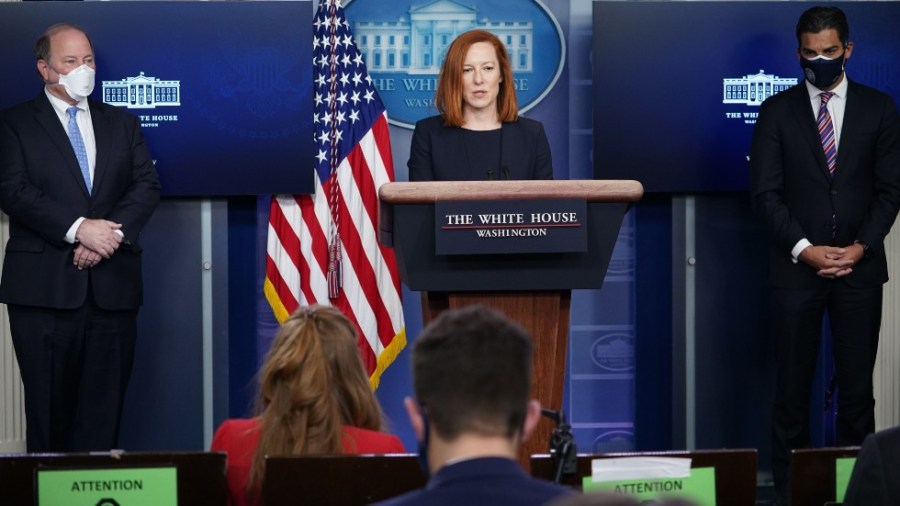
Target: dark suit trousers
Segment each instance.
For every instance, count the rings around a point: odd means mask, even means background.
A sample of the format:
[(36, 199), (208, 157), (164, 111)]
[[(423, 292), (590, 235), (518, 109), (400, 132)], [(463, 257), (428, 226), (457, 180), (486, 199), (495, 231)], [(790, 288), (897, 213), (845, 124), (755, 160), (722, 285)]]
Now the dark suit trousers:
[(775, 327), (776, 375), (773, 433), (773, 474), (778, 504), (787, 504), (790, 455), (792, 449), (808, 447), (810, 443), (809, 424), (811, 388), (820, 347), (823, 318), (827, 310), (832, 337), (837, 391), (837, 446), (860, 445), (867, 434), (874, 432), (873, 370), (876, 356), (881, 317), (883, 287), (850, 288), (842, 280), (834, 280), (824, 289), (772, 289), (772, 307), (773, 323)]
[(8, 305), (11, 334), (24, 385), (27, 439), (27, 451), (32, 452), (105, 451), (115, 448), (125, 392), (132, 368), (136, 333), (136, 310), (110, 311), (98, 308), (89, 295), (86, 304), (78, 309), (65, 310), (15, 305)]

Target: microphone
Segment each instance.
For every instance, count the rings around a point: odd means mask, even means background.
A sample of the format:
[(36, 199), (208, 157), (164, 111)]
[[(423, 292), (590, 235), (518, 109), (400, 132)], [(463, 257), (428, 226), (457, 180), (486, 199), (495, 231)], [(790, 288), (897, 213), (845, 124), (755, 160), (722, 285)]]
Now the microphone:
[(489, 168), (487, 172), (488, 180), (492, 180), (494, 179), (493, 174), (493, 170)]
[(554, 421), (557, 425), (553, 431), (549, 442), (550, 454), (556, 466), (555, 470), (554, 481), (559, 484), (563, 475), (572, 475), (577, 473), (577, 452), (574, 437), (571, 431), (571, 426), (567, 423), (565, 414), (563, 410), (559, 410), (541, 409), (542, 415)]
[(507, 165), (503, 165), (501, 169), (501, 172), (505, 180), (509, 180), (511, 179), (509, 167)]

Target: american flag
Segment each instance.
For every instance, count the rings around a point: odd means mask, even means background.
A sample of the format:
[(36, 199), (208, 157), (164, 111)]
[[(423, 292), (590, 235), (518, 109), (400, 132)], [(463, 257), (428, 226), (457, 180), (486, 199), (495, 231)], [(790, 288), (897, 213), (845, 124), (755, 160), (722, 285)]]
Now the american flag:
[(313, 195), (277, 195), (271, 201), (267, 247), (265, 294), (279, 322), (283, 322), (298, 306), (317, 303), (335, 306), (357, 325), (360, 332), (359, 348), (373, 388), (377, 387), (381, 374), (405, 346), (406, 340), (400, 293), (400, 283), (393, 249), (382, 247), (377, 240), (378, 188), (394, 178), (386, 110), (376, 92), (338, 0), (321, 0), (314, 21), (313, 55), (314, 129), (317, 154), (315, 161), (315, 189)]

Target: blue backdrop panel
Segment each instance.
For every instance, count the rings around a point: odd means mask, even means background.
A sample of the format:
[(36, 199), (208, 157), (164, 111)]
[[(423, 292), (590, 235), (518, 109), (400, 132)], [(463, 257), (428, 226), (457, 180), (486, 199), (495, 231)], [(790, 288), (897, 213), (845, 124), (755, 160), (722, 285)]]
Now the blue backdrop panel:
[(32, 49), (33, 42), (48, 26), (62, 21), (78, 23), (91, 37), (96, 51), (97, 75), (93, 98), (127, 109), (141, 119), (142, 128), (156, 162), (164, 195), (243, 195), (265, 193), (311, 193), (313, 168), (311, 52), (312, 8), (310, 1), (261, 2), (53, 2), (0, 4), (0, 56), (5, 66), (4, 75), (18, 78), (0, 80), (0, 108), (33, 98), (40, 91)]
[[(214, 363), (226, 364), (228, 348), (223, 339), (227, 335), (228, 295), (228, 275), (224, 266), (228, 264), (226, 209), (225, 201), (210, 202), (209, 208), (212, 230), (211, 258), (202, 256), (202, 204), (199, 200), (179, 199), (164, 199), (142, 232), (144, 289), (144, 303), (139, 312), (134, 368), (126, 395), (119, 443), (121, 448), (134, 451), (200, 450), (204, 448), (203, 313), (202, 281), (205, 275), (212, 275), (211, 305)], [(212, 371), (214, 416), (223, 417), (226, 405), (228, 369), (216, 367)], [(204, 272), (201, 266), (205, 260), (214, 268)]]
[[(628, 421), (628, 417), (622, 415), (633, 412), (634, 375), (633, 338), (630, 330), (618, 328), (598, 329), (592, 332), (580, 332), (572, 334), (573, 346), (579, 346), (586, 340), (592, 352), (589, 356), (580, 355), (571, 358), (571, 372), (570, 395), (572, 407), (568, 417), (574, 427), (586, 427), (598, 423), (623, 423)], [(612, 372), (617, 368), (622, 372)]]
[(768, 296), (766, 288), (768, 240), (763, 226), (751, 211), (747, 194), (717, 194), (696, 198), (696, 237), (707, 238), (696, 242), (696, 263), (693, 267), (696, 277), (696, 348), (695, 352), (696, 396), (696, 448), (755, 447), (760, 451), (760, 463), (766, 468), (769, 460), (771, 424), (771, 405), (774, 388), (774, 346), (766, 317)]
[[(630, 280), (615, 279), (608, 270), (602, 289), (598, 291), (578, 290), (574, 292), (571, 314), (571, 324), (574, 330), (588, 328), (593, 325), (617, 325), (631, 322), (627, 319), (633, 310), (633, 289)], [(622, 249), (618, 244), (616, 250)], [(623, 240), (619, 237), (619, 244)]]
[(673, 265), (670, 254), (673, 245), (672, 208), (671, 196), (652, 193), (645, 196), (632, 212), (634, 220), (634, 255), (632, 260), (637, 266), (634, 277), (635, 303), (634, 317), (636, 338), (635, 355), (636, 370), (635, 389), (636, 401), (634, 415), (635, 435), (635, 451), (665, 450), (679, 447), (673, 445), (673, 408), (679, 400), (672, 386), (673, 368)]
[[(797, 18), (810, 4), (795, 2), (635, 2), (603, 1), (594, 3), (594, 65), (594, 168), (597, 179), (639, 179), (649, 192), (693, 192), (747, 189), (748, 177), (748, 155), (753, 126), (761, 101), (783, 88), (803, 79), (797, 59), (795, 29)], [(896, 55), (900, 49), (896, 31), (900, 10), (898, 2), (829, 3), (845, 9), (856, 48), (846, 67), (850, 78), (892, 93), (895, 99), (900, 99), (900, 74)]]

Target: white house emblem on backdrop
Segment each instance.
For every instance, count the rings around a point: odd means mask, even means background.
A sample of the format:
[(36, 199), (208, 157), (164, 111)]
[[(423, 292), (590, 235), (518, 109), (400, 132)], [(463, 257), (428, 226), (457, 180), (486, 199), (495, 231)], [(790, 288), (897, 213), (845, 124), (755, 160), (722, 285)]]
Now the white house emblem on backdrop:
[(102, 101), (106, 104), (134, 109), (151, 109), (164, 106), (181, 106), (180, 80), (161, 80), (157, 78), (145, 76), (142, 70), (138, 76), (127, 77), (118, 81), (102, 81)]
[(396, 22), (379, 22), (367, 21), (355, 23), (353, 28), (360, 52), (364, 55), (369, 72), (404, 71), (410, 74), (439, 74), (449, 44), (461, 33), (474, 29), (484, 29), (497, 35), (506, 45), (514, 72), (530, 72), (532, 68), (533, 23), (527, 20), (519, 21), (490, 22), (487, 18), (477, 19), (477, 6), (466, 5), (450, 0), (440, 0), (422, 5), (409, 5), (408, 18), (402, 17)]
[(632, 335), (624, 333), (610, 333), (599, 338), (591, 345), (591, 358), (594, 363), (601, 368), (608, 371), (617, 372), (632, 371), (634, 367), (634, 339)]
[(749, 106), (759, 106), (766, 99), (797, 84), (797, 78), (784, 78), (770, 74), (766, 74), (762, 69), (756, 74), (749, 74), (739, 78), (723, 78), (723, 104), (741, 104)]
[(352, 24), (353, 36), (392, 124), (410, 128), (420, 119), (435, 114), (434, 99), (438, 76), (448, 47), (457, 36), (472, 29), (484, 29), (495, 35), (505, 44), (514, 75), (514, 83), (521, 112), (525, 112), (539, 103), (550, 91), (561, 74), (565, 58), (565, 42), (561, 27), (551, 12), (538, 0), (507, 0), (503, 2), (461, 2), (454, 0), (421, 0), (416, 3), (392, 3), (381, 0), (355, 0), (345, 2), (347, 16)]

